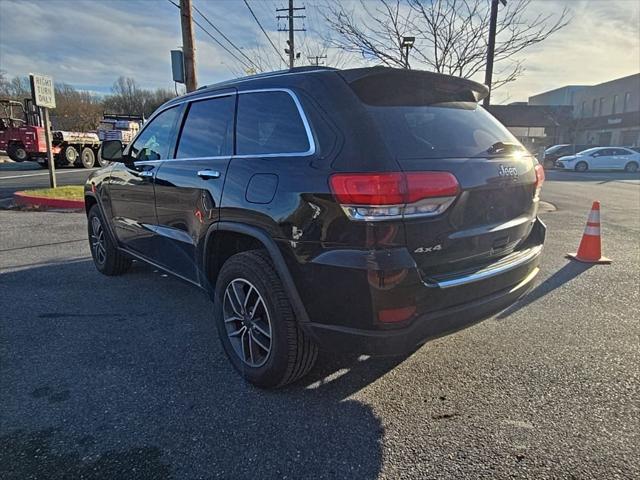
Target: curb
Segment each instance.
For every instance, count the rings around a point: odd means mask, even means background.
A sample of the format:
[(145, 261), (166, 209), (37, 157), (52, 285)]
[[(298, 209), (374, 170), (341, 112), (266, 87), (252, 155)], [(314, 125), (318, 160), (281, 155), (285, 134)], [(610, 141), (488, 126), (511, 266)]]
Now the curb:
[(72, 200), (28, 195), (26, 192), (14, 192), (14, 199), (18, 205), (29, 206), (39, 206), (63, 209), (71, 209), (76, 210), (85, 208), (84, 200)]

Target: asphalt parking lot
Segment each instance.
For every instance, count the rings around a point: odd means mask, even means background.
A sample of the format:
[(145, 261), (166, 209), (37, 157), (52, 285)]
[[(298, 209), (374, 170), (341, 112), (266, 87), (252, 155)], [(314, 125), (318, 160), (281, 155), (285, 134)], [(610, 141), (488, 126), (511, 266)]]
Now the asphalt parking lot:
[[(549, 229), (542, 270), (537, 288), (518, 304), (479, 325), (429, 343), (406, 359), (322, 358), (309, 377), (287, 389), (266, 392), (250, 387), (233, 372), (216, 337), (209, 300), (197, 289), (138, 263), (123, 277), (105, 278), (91, 264), (82, 213), (0, 211), (0, 477), (4, 479), (57, 478), (117, 479), (272, 478), (426, 479), (431, 478), (640, 478), (640, 316), (640, 178), (616, 173), (588, 174), (550, 172), (542, 198), (558, 209), (541, 214)], [(601, 200), (605, 254), (614, 260), (611, 266), (588, 266), (567, 261), (563, 255), (577, 247), (592, 200)]]

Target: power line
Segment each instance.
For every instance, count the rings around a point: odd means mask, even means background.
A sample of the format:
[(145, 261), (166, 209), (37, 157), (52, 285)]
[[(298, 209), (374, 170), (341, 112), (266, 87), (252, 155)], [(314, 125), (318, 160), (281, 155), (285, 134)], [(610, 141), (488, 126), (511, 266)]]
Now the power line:
[(238, 47), (218, 28), (208, 19), (206, 15), (201, 12), (196, 6), (193, 6), (194, 10), (218, 33), (231, 45), (244, 57), (257, 69), (259, 69), (255, 62), (250, 58)]
[[(216, 38), (204, 27), (200, 23), (194, 19), (192, 19), (193, 23), (195, 24), (206, 34), (213, 40), (223, 49), (239, 62), (247, 69), (252, 69), (253, 67), (242, 60), (226, 47)], [(166, 0), (170, 3), (179, 8), (181, 7), (172, 0)]]
[(282, 56), (279, 50), (273, 42), (261, 24), (247, 0), (244, 0), (245, 5), (246, 5), (250, 12), (252, 16), (267, 39), (278, 55), (282, 62), (286, 64), (286, 62)]

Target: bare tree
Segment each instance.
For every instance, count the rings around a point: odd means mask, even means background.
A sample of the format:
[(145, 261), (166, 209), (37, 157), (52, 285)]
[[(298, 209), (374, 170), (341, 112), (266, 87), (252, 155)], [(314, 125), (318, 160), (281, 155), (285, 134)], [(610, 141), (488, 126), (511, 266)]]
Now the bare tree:
[(94, 130), (97, 126), (101, 118), (103, 109), (101, 99), (87, 91), (77, 90), (69, 84), (55, 84), (56, 108), (53, 112), (52, 121), (54, 128), (62, 130), (81, 131), (87, 131)]
[(171, 98), (175, 97), (175, 92), (169, 89), (157, 89), (153, 91), (141, 88), (133, 78), (120, 76), (112, 86), (112, 94), (106, 97), (103, 103), (105, 111), (110, 113), (140, 115), (147, 117), (151, 115), (156, 108)]
[(10, 80), (6, 77), (6, 73), (4, 71), (0, 71), (0, 98), (6, 98), (21, 101), (31, 96), (30, 89), (29, 79), (26, 77), (15, 76)]
[[(407, 60), (402, 45), (402, 36), (416, 36), (416, 41), (410, 55), (413, 65), (438, 72), (469, 78), (485, 70), (491, 1), (487, 0), (378, 0), (372, 3), (360, 0), (358, 9), (349, 9), (342, 3), (336, 0), (327, 0), (323, 13), (332, 33), (328, 40), (332, 46), (373, 59), (386, 66), (404, 67)], [(570, 22), (568, 9), (564, 9), (556, 15), (536, 13), (530, 0), (509, 0), (507, 6), (499, 10), (494, 61), (497, 67), (494, 89), (516, 79), (523, 71), (523, 62), (514, 58), (520, 52), (543, 41)]]

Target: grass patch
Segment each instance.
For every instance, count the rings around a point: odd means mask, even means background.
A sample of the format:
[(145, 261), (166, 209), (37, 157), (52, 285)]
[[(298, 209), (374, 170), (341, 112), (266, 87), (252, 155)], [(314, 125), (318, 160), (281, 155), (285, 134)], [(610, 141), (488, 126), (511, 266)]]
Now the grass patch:
[(71, 186), (65, 186), (54, 188), (27, 190), (23, 192), (28, 195), (51, 198), (55, 198), (69, 200), (84, 200), (84, 185), (73, 185)]

